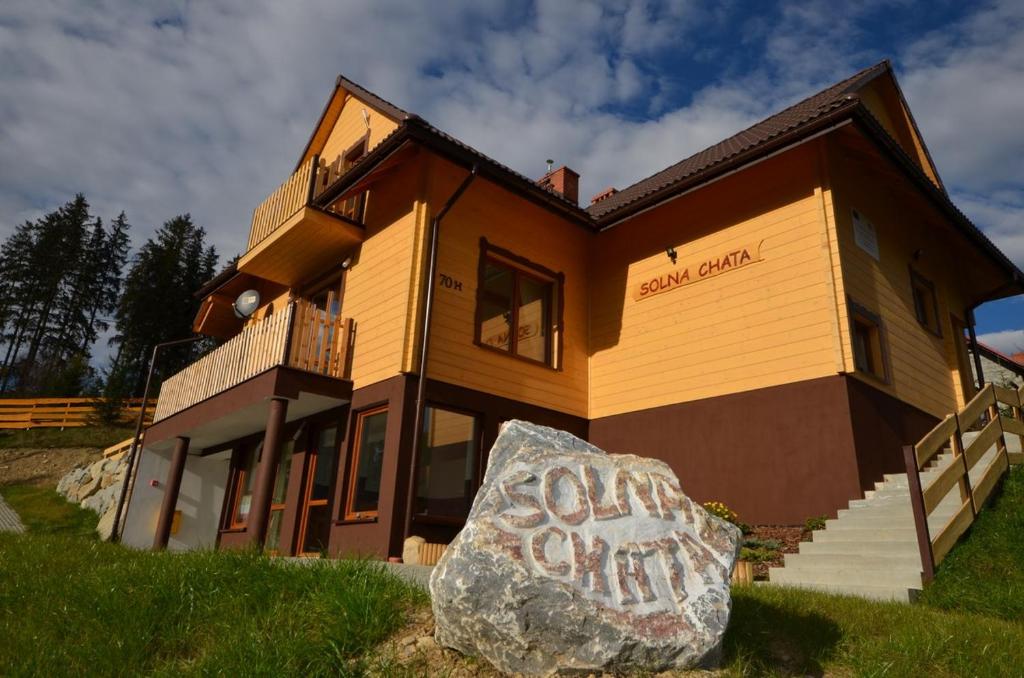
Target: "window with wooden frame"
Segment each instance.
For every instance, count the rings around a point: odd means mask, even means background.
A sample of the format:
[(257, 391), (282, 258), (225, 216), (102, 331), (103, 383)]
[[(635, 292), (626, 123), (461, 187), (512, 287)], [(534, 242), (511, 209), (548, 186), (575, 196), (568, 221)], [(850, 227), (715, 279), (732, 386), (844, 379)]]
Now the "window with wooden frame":
[(851, 340), (853, 347), (854, 360), (856, 369), (881, 381), (888, 383), (889, 375), (887, 364), (887, 353), (885, 345), (881, 320), (879, 316), (850, 301)]
[(314, 554), (326, 551), (330, 526), (329, 502), (335, 474), (335, 465), (337, 454), (338, 424), (320, 425), (312, 439), (315, 443), (307, 454), (308, 462), (299, 536), (297, 542), (299, 554)]
[(935, 285), (914, 270), (910, 268), (910, 278), (912, 297), (915, 315), (919, 323), (926, 329), (937, 336), (942, 337)]
[(246, 447), (241, 453), (241, 464), (236, 468), (233, 485), (230, 517), (226, 526), (230, 529), (242, 529), (246, 527), (251, 505), (256, 472), (261, 454), (263, 444), (262, 440)]
[[(357, 222), (363, 222), (366, 192), (364, 192), (342, 201), (339, 212), (344, 216)], [(367, 154), (368, 137), (366, 135), (342, 154), (342, 173), (346, 172), (361, 160)]]
[(348, 476), (348, 491), (344, 514), (345, 520), (359, 520), (377, 517), (386, 437), (387, 419), (387, 405), (357, 413)]
[(429, 404), (424, 411), (420, 447), (417, 458), (414, 516), (423, 522), (461, 523), (468, 515), (478, 482), (481, 442), (479, 417), (475, 414)]
[(478, 278), (475, 337), (475, 342), (478, 346), (558, 369), (560, 360), (562, 300), (564, 276), (490, 244), (482, 239)]

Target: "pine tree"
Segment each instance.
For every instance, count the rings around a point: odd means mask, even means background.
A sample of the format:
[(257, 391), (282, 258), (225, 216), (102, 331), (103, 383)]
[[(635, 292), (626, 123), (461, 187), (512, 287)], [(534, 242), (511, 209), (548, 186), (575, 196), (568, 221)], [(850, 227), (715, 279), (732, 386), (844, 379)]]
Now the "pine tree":
[[(214, 248), (205, 244), (205, 230), (193, 224), (190, 215), (185, 214), (167, 221), (156, 234), (145, 243), (136, 254), (124, 281), (123, 291), (116, 310), (117, 333), (113, 341), (118, 347), (118, 356), (108, 380), (107, 397), (117, 385), (135, 396), (141, 395), (152, 348), (158, 343), (191, 336), (194, 316), (200, 306), (193, 293), (214, 275), (218, 258)], [(171, 375), (193, 360), (204, 347), (188, 344), (167, 349), (160, 357), (160, 374)]]

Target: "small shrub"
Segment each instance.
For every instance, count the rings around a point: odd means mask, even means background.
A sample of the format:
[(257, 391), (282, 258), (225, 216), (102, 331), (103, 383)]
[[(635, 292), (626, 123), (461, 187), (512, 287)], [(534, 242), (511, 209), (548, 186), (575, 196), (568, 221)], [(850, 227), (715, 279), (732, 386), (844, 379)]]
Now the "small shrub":
[(743, 547), (756, 549), (757, 548), (775, 551), (779, 551), (782, 546), (778, 540), (767, 538), (748, 537), (744, 541)]
[(740, 559), (751, 562), (773, 562), (778, 556), (780, 551), (771, 549), (759, 548), (750, 548), (746, 547), (741, 548)]
[(806, 519), (804, 527), (805, 531), (813, 531), (825, 529), (826, 525), (827, 516), (818, 516)]

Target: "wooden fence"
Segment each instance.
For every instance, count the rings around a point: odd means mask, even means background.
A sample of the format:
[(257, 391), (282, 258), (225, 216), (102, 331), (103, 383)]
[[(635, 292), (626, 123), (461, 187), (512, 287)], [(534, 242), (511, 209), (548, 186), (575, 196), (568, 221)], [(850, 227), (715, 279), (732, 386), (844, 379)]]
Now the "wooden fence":
[[(102, 402), (96, 398), (39, 398), (31, 399), (9, 398), (0, 398), (0, 429), (66, 428), (87, 426), (95, 422), (98, 418), (97, 406)], [(126, 400), (120, 415), (123, 421), (134, 421), (138, 416), (142, 401), (141, 399)], [(156, 401), (151, 399), (147, 411), (147, 422), (152, 418)]]
[[(936, 568), (971, 524), (1011, 465), (1024, 462), (1024, 453), (1008, 451), (1005, 434), (1019, 435), (1024, 443), (1024, 422), (1021, 417), (1021, 407), (1024, 402), (1024, 387), (1016, 390), (989, 384), (958, 412), (949, 415), (915, 445), (904, 447), (904, 459), (907, 469), (912, 504), (925, 581), (932, 579)], [(959, 506), (932, 537), (927, 519), (954, 488), (958, 488)], [(930, 480), (927, 486), (922, 486), (920, 472), (948, 446), (953, 454), (952, 462)], [(997, 451), (972, 486), (970, 472), (994, 447)], [(964, 433), (973, 432), (968, 444), (964, 446)]]
[(163, 382), (153, 421), (159, 421), (226, 390), (273, 367), (285, 365), (338, 378), (345, 378), (349, 370), (350, 348), (355, 326), (351, 319), (328, 319), (326, 313), (307, 301), (297, 300), (288, 304), (284, 311), (250, 324), (234, 337)]

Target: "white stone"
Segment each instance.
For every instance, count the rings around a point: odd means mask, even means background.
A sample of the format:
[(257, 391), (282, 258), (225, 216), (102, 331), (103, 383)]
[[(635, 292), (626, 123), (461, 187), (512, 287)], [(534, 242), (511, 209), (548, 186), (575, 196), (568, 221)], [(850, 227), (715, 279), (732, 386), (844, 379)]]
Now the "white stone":
[(502, 672), (541, 675), (559, 671), (655, 671), (711, 665), (716, 661), (731, 608), (729, 578), (740, 547), (739, 529), (707, 513), (683, 494), (675, 474), (663, 461), (629, 455), (610, 455), (569, 434), (519, 421), (506, 422), (490, 454), (487, 471), (466, 524), (435, 568), (430, 583), (438, 643), (472, 655), (483, 656)]

